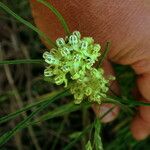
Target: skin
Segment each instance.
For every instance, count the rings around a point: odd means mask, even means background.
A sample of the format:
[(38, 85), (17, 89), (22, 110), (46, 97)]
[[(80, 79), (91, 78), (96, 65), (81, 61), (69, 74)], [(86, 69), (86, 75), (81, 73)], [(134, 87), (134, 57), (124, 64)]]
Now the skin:
[[(107, 74), (113, 74), (113, 70), (111, 66), (110, 61), (120, 64), (125, 65), (130, 65), (134, 70), (138, 76), (137, 81), (138, 92), (140, 93), (135, 94), (141, 96), (137, 96), (137, 100), (143, 101), (150, 102), (150, 29), (149, 31), (150, 23), (150, 0), (134, 0), (130, 1), (118, 0), (76, 0), (72, 1), (68, 0), (54, 0), (52, 1), (48, 0), (52, 5), (58, 9), (65, 19), (69, 25), (71, 31), (78, 30), (82, 33), (83, 36), (90, 36), (94, 37), (95, 41), (103, 45), (106, 41), (110, 40), (112, 44), (107, 60), (104, 62), (103, 66)], [(64, 36), (65, 34), (60, 24), (57, 19), (46, 7), (39, 3), (34, 0), (30, 0), (32, 10), (34, 19), (37, 26), (50, 37), (54, 40), (58, 37)], [(137, 114), (133, 120), (131, 124), (131, 130), (135, 139), (140, 140), (145, 138), (150, 135), (150, 107), (142, 106), (138, 108)], [(112, 106), (107, 104), (103, 106), (92, 106), (97, 115), (101, 114), (105, 111)], [(116, 106), (115, 110), (103, 119), (104, 122), (108, 122), (114, 119), (117, 115), (119, 110)], [(119, 93), (116, 82), (113, 86), (113, 90)]]

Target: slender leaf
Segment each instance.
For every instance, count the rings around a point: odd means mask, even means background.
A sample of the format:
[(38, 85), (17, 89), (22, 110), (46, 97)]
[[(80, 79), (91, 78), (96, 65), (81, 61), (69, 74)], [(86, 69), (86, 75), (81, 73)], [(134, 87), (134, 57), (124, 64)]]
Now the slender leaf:
[[(82, 105), (83, 104), (77, 105), (73, 103), (75, 102), (71, 102), (71, 103), (63, 105), (64, 106), (59, 106), (61, 107), (54, 109), (56, 110), (51, 111), (46, 114), (45, 114), (41, 117), (39, 117), (41, 118), (37, 120), (42, 121), (46, 120), (51, 119), (58, 116), (63, 116), (64, 115), (78, 110), (81, 109)], [(85, 104), (85, 106), (87, 109), (90, 105)]]
[(91, 144), (90, 139), (85, 146), (85, 149), (88, 150), (93, 150)]
[[(56, 108), (56, 109), (45, 114), (37, 120), (24, 124), (25, 125), (21, 127), (20, 130), (29, 126), (31, 126), (35, 125), (40, 122), (45, 121), (49, 119), (56, 118), (54, 117), (59, 117), (64, 115), (78, 110), (81, 109), (82, 106), (80, 105), (76, 105), (72, 102), (73, 103), (66, 104), (63, 106), (58, 107), (60, 108)], [(7, 115), (6, 117), (1, 118), (6, 120), (3, 121), (2, 119), (1, 122), (4, 122), (8, 120), (9, 119), (11, 118), (9, 118), (7, 119)], [(8, 117), (13, 117), (11, 119), (17, 116), (15, 116), (15, 112), (14, 114), (13, 112), (12, 116), (11, 115), (9, 116)], [(86, 104), (84, 107), (88, 108), (89, 106), (90, 108), (90, 104)], [(48, 100), (44, 101), (43, 100), (43, 102), (36, 105), (37, 106), (42, 105), (40, 104), (44, 104), (42, 103), (47, 101)], [(66, 96), (69, 94), (67, 93), (62, 96)], [(32, 108), (34, 106), (33, 104)], [(29, 107), (26, 108), (29, 109)], [(23, 112), (23, 109), (22, 110)]]
[[(34, 100), (35, 102), (29, 105), (28, 105), (25, 107), (15, 112), (9, 114), (5, 116), (0, 118), (0, 124), (12, 119), (15, 118), (22, 113), (22, 112), (27, 111), (33, 108), (33, 107), (37, 107), (41, 105), (47, 101), (48, 101), (55, 95), (60, 93), (61, 92), (63, 91), (61, 90), (62, 91), (53, 92), (51, 93), (39, 99), (39, 98)], [(66, 97), (68, 94), (70, 93), (66, 94)]]
[(150, 106), (150, 103), (148, 102), (134, 101), (136, 100), (130, 99), (132, 100), (128, 99), (124, 99), (116, 96), (108, 96), (106, 99), (107, 102), (113, 103), (117, 103), (121, 105), (125, 105), (129, 107), (130, 106)]
[[(52, 119), (56, 117), (60, 117), (66, 115), (64, 114), (68, 114), (70, 113), (78, 110), (81, 109), (82, 105), (81, 107), (81, 103), (80, 105), (75, 105), (74, 102), (70, 102), (72, 103), (66, 104), (55, 109), (54, 110), (47, 113), (43, 115), (36, 120), (32, 122), (29, 122), (31, 123), (25, 125), (24, 127), (26, 128), (26, 127), (34, 125), (40, 122), (46, 121), (47, 120)], [(88, 108), (89, 106), (90, 108), (91, 104), (85, 104), (85, 105), (84, 107)]]
[(71, 34), (70, 33), (68, 26), (64, 18), (63, 17), (56, 8), (52, 6), (49, 2), (47, 2), (44, 0), (36, 0), (39, 2), (43, 4), (51, 10), (57, 17), (64, 29), (67, 35)]
[(56, 95), (48, 101), (44, 102), (40, 107), (33, 112), (21, 122), (10, 131), (9, 131), (0, 137), (0, 146), (3, 146), (16, 132), (20, 130), (18, 129), (22, 129), (23, 126), (33, 118), (33, 116), (37, 114), (41, 111), (47, 107), (53, 102), (59, 98), (66, 94), (66, 91), (64, 91)]
[(110, 49), (110, 42), (106, 42), (106, 44), (105, 49), (100, 58), (99, 61), (98, 65), (100, 66), (106, 57)]
[(100, 136), (101, 126), (100, 119), (98, 118), (96, 118), (94, 125), (95, 131), (94, 136), (94, 140), (95, 150), (103, 150), (103, 148), (102, 141)]
[(115, 99), (113, 97), (107, 96), (106, 98), (105, 96), (103, 103), (112, 103), (118, 105), (126, 112), (130, 113), (132, 116), (133, 113), (134, 112), (130, 109), (128, 105), (126, 105)]
[(43, 60), (39, 59), (22, 59), (20, 60), (6, 60), (0, 61), (0, 65), (9, 64), (9, 65), (16, 64), (42, 64), (45, 62)]
[(34, 31), (42, 37), (44, 38), (47, 43), (48, 44), (52, 46), (52, 47), (56, 47), (56, 46), (48, 36), (36, 27), (29, 22), (24, 19), (15, 13), (7, 7), (4, 3), (0, 2), (0, 7), (3, 9), (9, 14), (19, 21), (24, 24), (28, 27)]

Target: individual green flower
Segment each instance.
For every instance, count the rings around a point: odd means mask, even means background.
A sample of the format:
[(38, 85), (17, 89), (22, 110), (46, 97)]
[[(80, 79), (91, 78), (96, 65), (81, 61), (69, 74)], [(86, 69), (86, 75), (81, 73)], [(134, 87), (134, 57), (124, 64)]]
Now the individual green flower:
[(44, 71), (44, 76), (49, 77), (53, 76), (53, 70), (50, 68), (46, 68)]
[(97, 69), (92, 65), (99, 59), (97, 58), (101, 55), (100, 51), (101, 47), (99, 44), (95, 44), (93, 38), (91, 37), (83, 37), (82, 39), (80, 32), (75, 30), (72, 34), (64, 39), (59, 37), (56, 41), (57, 48), (54, 49), (54, 48), (49, 51), (51, 52), (44, 52), (43, 57), (48, 66), (44, 71), (44, 76), (53, 80), (55, 84), (59, 85), (64, 84), (65, 88), (69, 88), (70, 92), (74, 95), (75, 103), (77, 104), (81, 103), (84, 99), (88, 99), (91, 102), (96, 102), (100, 104), (103, 98), (106, 97), (109, 87), (108, 89), (109, 80), (114, 80), (114, 78), (110, 77), (107, 79), (104, 78), (104, 72), (102, 68)]

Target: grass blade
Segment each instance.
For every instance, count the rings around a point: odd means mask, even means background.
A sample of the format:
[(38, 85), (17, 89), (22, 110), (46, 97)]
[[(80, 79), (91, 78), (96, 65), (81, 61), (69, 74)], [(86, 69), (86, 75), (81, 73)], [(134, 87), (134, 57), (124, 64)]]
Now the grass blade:
[(127, 99), (125, 99), (115, 96), (108, 96), (106, 99), (106, 101), (112, 103), (110, 102), (115, 103), (116, 103), (128, 106), (128, 107), (131, 106), (150, 106), (150, 103), (148, 102), (144, 102), (136, 101), (132, 99), (131, 100)]
[(9, 65), (18, 64), (42, 64), (45, 62), (43, 60), (39, 59), (22, 59), (20, 60), (8, 60), (0, 61), (0, 65), (9, 64)]
[(70, 33), (68, 26), (64, 18), (63, 17), (56, 8), (53, 7), (50, 3), (45, 1), (46, 0), (36, 0), (41, 3), (50, 9), (57, 17), (64, 29), (67, 35), (71, 34)]
[[(70, 102), (72, 103), (66, 104), (55, 109), (43, 115), (38, 119), (27, 124), (22, 128), (26, 128), (26, 127), (35, 125), (40, 122), (46, 121), (47, 120), (52, 119), (56, 117), (60, 117), (72, 112), (76, 111), (80, 109), (81, 109), (82, 105), (81, 107), (81, 103), (80, 105), (75, 105), (74, 102)], [(91, 105), (92, 104), (87, 104), (83, 107), (89, 108)], [(66, 96), (68, 95), (67, 93)]]
[(41, 111), (47, 107), (53, 102), (59, 98), (66, 94), (67, 91), (66, 90), (56, 95), (48, 101), (47, 101), (41, 105), (38, 109), (33, 112), (21, 122), (14, 128), (10, 131), (9, 131), (0, 137), (0, 147), (4, 145), (18, 130), (19, 132), (19, 128), (20, 129), (33, 118), (33, 116), (37, 114)]
[(91, 145), (91, 141), (89, 140), (85, 146), (85, 150), (93, 150)]
[(110, 42), (106, 42), (106, 44), (105, 49), (100, 58), (98, 64), (100, 66), (106, 57), (110, 49), (110, 45), (111, 43)]
[(53, 47), (57, 47), (56, 46), (52, 41), (46, 34), (41, 31), (36, 27), (29, 22), (24, 19), (15, 13), (7, 7), (4, 3), (0, 2), (0, 7), (3, 9), (9, 14), (22, 23), (34, 31), (42, 37), (44, 38), (47, 43), (48, 44)]
[[(4, 123), (5, 122), (14, 118), (15, 118), (22, 113), (22, 112), (27, 111), (33, 108), (33, 107), (37, 107), (41, 105), (45, 102), (47, 101), (55, 95), (63, 91), (61, 90), (62, 91), (54, 92), (53, 92), (49, 94), (45, 97), (40, 99), (39, 98), (34, 100), (35, 102), (35, 103), (28, 105), (25, 107), (15, 112), (9, 114), (5, 116), (0, 118), (0, 124)], [(67, 97), (67, 94), (66, 95)]]
[(103, 147), (100, 135), (101, 126), (100, 119), (98, 118), (96, 118), (94, 125), (95, 131), (94, 136), (94, 140), (95, 150), (103, 150)]
[(148, 102), (143, 102), (132, 100), (125, 100), (124, 104), (131, 106), (150, 106), (150, 103)]
[[(70, 102), (72, 103), (66, 104), (55, 109), (54, 110), (47, 113), (41, 116), (39, 119), (32, 122), (28, 124), (27, 125), (27, 126), (32, 125), (34, 125), (40, 122), (55, 118), (56, 117), (58, 117), (63, 116), (67, 114), (78, 110), (81, 109), (82, 105), (83, 104), (77, 105), (73, 103), (75, 102)], [(86, 109), (92, 105), (90, 104), (88, 104), (83, 107), (86, 107)]]
[(105, 98), (104, 99), (103, 103), (110, 103), (115, 104), (119, 106), (126, 112), (129, 112), (132, 116), (133, 112), (129, 107), (129, 106), (124, 104), (117, 100), (115, 100), (117, 99), (109, 96), (108, 96)]

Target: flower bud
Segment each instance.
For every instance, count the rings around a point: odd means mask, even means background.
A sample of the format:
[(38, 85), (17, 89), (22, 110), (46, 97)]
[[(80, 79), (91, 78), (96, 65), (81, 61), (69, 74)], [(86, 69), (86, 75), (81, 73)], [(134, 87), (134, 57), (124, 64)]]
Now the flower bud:
[(74, 31), (73, 34), (74, 35), (79, 39), (81, 38), (81, 35), (79, 31)]
[(61, 75), (57, 75), (59, 76), (56, 76), (54, 80), (56, 81), (54, 82), (58, 85), (61, 85), (64, 81), (62, 76)]
[(80, 104), (82, 102), (84, 94), (83, 96), (82, 91), (79, 92), (81, 93), (75, 93), (74, 95), (75, 101), (74, 99), (75, 104)]
[(69, 48), (65, 47), (64, 47), (60, 49), (60, 52), (62, 56), (66, 56), (70, 54), (70, 52)]
[(93, 51), (95, 52), (99, 52), (101, 48), (99, 44), (94, 44)]
[(69, 38), (69, 44), (74, 45), (78, 43), (78, 39), (76, 35), (71, 35)]
[(88, 48), (88, 42), (86, 41), (82, 41), (81, 44), (81, 50), (87, 50)]
[(81, 56), (79, 54), (75, 54), (77, 55), (73, 56), (73, 60), (76, 62), (77, 62), (81, 60)]
[(53, 73), (51, 69), (48, 68), (44, 70), (44, 76), (49, 77), (53, 76)]
[(61, 67), (62, 71), (67, 72), (69, 71), (69, 66), (65, 65), (64, 65)]
[(89, 87), (88, 86), (85, 90), (85, 95), (87, 96), (91, 95), (92, 91), (93, 90)]
[(65, 42), (63, 38), (58, 38), (56, 41), (56, 45), (59, 47), (63, 47), (65, 44)]
[(51, 55), (49, 51), (48, 53), (47, 51), (43, 53), (43, 58), (46, 59), (48, 55)]

